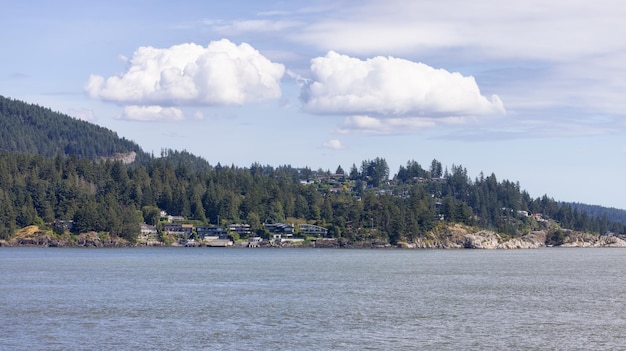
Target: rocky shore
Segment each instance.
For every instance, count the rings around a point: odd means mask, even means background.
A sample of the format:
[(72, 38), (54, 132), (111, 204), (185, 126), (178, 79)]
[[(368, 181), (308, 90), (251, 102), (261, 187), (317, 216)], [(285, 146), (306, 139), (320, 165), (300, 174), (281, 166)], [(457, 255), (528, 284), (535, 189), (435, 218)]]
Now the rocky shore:
[[(547, 231), (534, 231), (518, 237), (509, 238), (495, 232), (486, 230), (472, 230), (472, 228), (460, 225), (451, 225), (410, 242), (401, 242), (396, 245), (392, 245), (384, 241), (362, 241), (356, 242), (345, 239), (329, 239), (325, 238), (297, 244), (291, 243), (272, 243), (265, 241), (257, 247), (305, 247), (328, 248), (365, 249), (399, 248), (410, 249), (534, 249), (546, 247)], [(35, 225), (20, 230), (17, 235), (9, 240), (0, 240), (0, 247), (17, 247), (21, 246), (42, 247), (85, 247), (104, 248), (137, 247), (146, 245), (132, 243), (120, 238), (113, 238), (106, 234), (101, 234), (94, 232), (83, 233), (78, 235), (58, 235), (39, 230)], [(598, 248), (605, 247), (626, 247), (626, 241), (616, 236), (604, 236), (567, 230), (562, 230), (566, 233), (563, 241), (558, 247)], [(247, 243), (235, 243), (234, 247), (245, 247)], [(212, 246), (210, 245), (193, 245), (197, 246)], [(172, 246), (181, 246), (176, 243)]]
[(95, 232), (83, 233), (75, 236), (67, 235), (56, 235), (45, 231), (41, 231), (35, 226), (30, 226), (18, 231), (17, 235), (9, 240), (0, 240), (0, 247), (13, 247), (20, 246), (43, 247), (96, 247), (100, 248), (105, 247), (132, 247), (136, 245), (120, 238), (112, 238), (107, 235), (101, 235)]

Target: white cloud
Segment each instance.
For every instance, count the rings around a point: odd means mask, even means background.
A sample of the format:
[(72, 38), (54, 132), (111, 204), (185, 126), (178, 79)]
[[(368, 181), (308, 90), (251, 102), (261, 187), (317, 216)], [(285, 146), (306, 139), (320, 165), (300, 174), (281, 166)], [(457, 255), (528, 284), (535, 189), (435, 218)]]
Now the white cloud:
[(317, 57), (311, 61), (311, 81), (303, 87), (302, 94), (306, 110), (313, 113), (332, 114), (363, 114), (371, 116), (396, 118), (421, 116), (428, 117), (443, 117), (467, 115), (486, 115), (501, 114), (505, 113), (502, 101), (495, 95), (488, 99), (482, 95), (473, 77), (465, 77), (458, 73), (451, 73), (442, 69), (436, 69), (421, 63), (390, 57), (376, 57), (364, 61), (331, 51), (325, 57)]
[(324, 143), (323, 146), (326, 149), (337, 150), (341, 150), (345, 148), (345, 147), (341, 142), (341, 141), (337, 139), (333, 139)]
[(360, 115), (356, 116), (345, 117), (343, 124), (335, 131), (342, 134), (354, 133), (380, 135), (409, 133), (433, 127), (437, 124), (433, 118), (421, 118), (417, 117), (409, 118), (388, 118), (384, 119)]
[(344, 8), (339, 17), (329, 14), (319, 21), (312, 23), (301, 31), (290, 33), (293, 40), (315, 46), (323, 50), (336, 50), (358, 54), (385, 53), (401, 54), (451, 48), (472, 49), (472, 54), (480, 57), (537, 58), (542, 59), (548, 57), (556, 61), (566, 60), (583, 54), (615, 49), (617, 38), (614, 33), (624, 32), (625, 26), (623, 19), (626, 15), (626, 8), (615, 0), (600, 0), (592, 2), (584, 0), (557, 0), (549, 2), (538, 0), (511, 3), (486, 0), (467, 1), (461, 0), (421, 1), (388, 0), (384, 1), (364, 1), (361, 5)]
[(89, 122), (94, 122), (97, 120), (96, 118), (93, 110), (81, 108), (73, 108), (68, 110), (68, 115), (69, 115), (77, 119)]
[[(474, 74), (482, 89), (496, 92), (506, 103), (508, 111), (537, 111), (547, 108), (557, 109), (574, 107), (580, 112), (572, 115), (571, 123), (582, 124), (587, 117), (576, 120), (576, 115), (607, 113), (624, 115), (626, 103), (623, 97), (626, 92), (626, 71), (622, 68), (626, 53), (626, 46), (615, 33), (626, 33), (626, 7), (616, 0), (570, 0), (509, 2), (448, 0), (434, 1), (366, 0), (359, 6), (344, 6), (338, 14), (331, 13), (285, 35), (295, 43), (309, 45), (324, 51), (333, 50), (353, 56), (363, 57), (383, 54), (430, 62)], [(523, 69), (533, 71), (537, 75), (525, 76)], [(517, 69), (518, 76), (513, 77), (509, 74)], [(552, 119), (545, 112), (543, 118)], [(526, 118), (522, 112), (518, 118)]]
[(193, 119), (198, 120), (203, 120), (205, 117), (202, 111), (195, 111), (193, 115)]
[(285, 30), (303, 25), (300, 22), (287, 20), (241, 20), (239, 21), (235, 21), (223, 24), (219, 24), (214, 27), (215, 30), (223, 34), (234, 35), (247, 33), (270, 32), (276, 32)]
[(150, 106), (140, 106), (133, 105), (129, 106), (125, 106), (123, 114), (118, 118), (121, 119), (139, 121), (175, 121), (182, 120), (184, 117), (183, 113), (180, 109), (172, 107)]
[(177, 45), (164, 49), (149, 47), (139, 47), (129, 61), (129, 67), (125, 73), (107, 78), (96, 75), (91, 75), (85, 85), (85, 90), (91, 97), (113, 102), (136, 105), (161, 105), (165, 106), (178, 105), (237, 105), (279, 98), (281, 94), (280, 81), (285, 71), (284, 65), (271, 62), (251, 46), (245, 43), (238, 45), (225, 39), (212, 42), (206, 47), (190, 43)]

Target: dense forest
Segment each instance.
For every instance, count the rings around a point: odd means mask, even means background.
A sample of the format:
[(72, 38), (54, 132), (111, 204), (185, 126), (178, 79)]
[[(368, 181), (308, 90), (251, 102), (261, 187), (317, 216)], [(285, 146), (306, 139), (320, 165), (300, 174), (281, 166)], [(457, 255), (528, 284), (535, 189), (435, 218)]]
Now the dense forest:
[(606, 216), (609, 221), (621, 223), (626, 224), (626, 210), (620, 209), (603, 207), (603, 206), (585, 204), (581, 203), (563, 203), (563, 205), (567, 205), (580, 212), (587, 213), (588, 216), (595, 217), (601, 217)]
[(75, 119), (68, 116), (34, 104), (29, 104), (0, 96), (0, 151), (27, 153), (41, 155), (45, 157), (53, 157), (57, 155), (71, 155), (78, 158), (95, 159), (99, 157), (108, 157), (118, 153), (136, 152), (140, 160), (144, 160), (148, 157), (137, 144), (123, 138), (119, 138), (115, 132), (88, 122)]
[[(622, 234), (626, 232), (626, 224), (600, 211), (592, 213), (578, 206), (558, 202), (546, 196), (534, 199), (515, 182), (497, 179), (494, 174), (471, 179), (463, 166), (453, 165), (448, 169), (435, 159), (426, 168), (411, 159), (392, 176), (385, 159), (377, 158), (354, 164), (346, 173), (340, 165), (334, 172), (314, 171), (308, 168), (297, 169), (287, 165), (275, 167), (257, 164), (246, 167), (213, 165), (185, 151), (164, 150), (159, 157), (146, 155), (132, 142), (118, 138), (113, 132), (36, 106), (2, 98), (0, 104), (3, 121), (0, 160), (0, 239), (8, 239), (20, 228), (34, 224), (44, 228), (56, 221), (73, 221), (75, 233), (90, 231), (103, 232), (133, 241), (139, 233), (139, 223), (157, 224), (160, 210), (182, 217), (199, 224), (247, 223), (253, 228), (253, 235), (267, 235), (262, 224), (285, 222), (311, 223), (327, 228), (329, 236), (353, 241), (378, 240), (394, 243), (416, 240), (443, 223), (459, 223), (488, 229), (513, 237), (545, 227), (545, 218), (554, 221), (564, 228), (604, 234), (608, 232)], [(139, 152), (143, 157), (131, 164), (100, 158), (115, 152)]]
[(34, 155), (10, 153), (0, 153), (0, 200), (3, 205), (0, 211), (0, 238), (9, 238), (15, 229), (34, 224), (42, 226), (56, 220), (74, 220), (76, 232), (103, 231), (132, 240), (138, 235), (140, 222), (156, 223), (156, 214), (160, 209), (201, 223), (240, 223), (249, 223), (254, 230), (262, 230), (262, 224), (301, 220), (328, 228), (331, 236), (357, 240), (410, 241), (425, 234), (440, 222), (455, 222), (487, 228), (513, 236), (539, 228), (536, 218), (527, 214), (539, 213), (558, 222), (565, 228), (601, 233), (609, 232), (624, 233), (626, 225), (609, 221), (606, 216), (596, 217), (546, 197), (533, 199), (515, 183), (506, 180), (499, 181), (492, 175), (471, 180), (462, 166), (452, 166), (451, 171), (438, 178), (432, 178), (433, 170), (425, 171), (412, 160), (405, 169), (411, 176), (415, 170), (420, 175), (388, 180), (384, 174), (378, 179), (373, 171), (386, 163), (384, 159), (366, 160), (359, 169), (354, 168), (349, 174), (328, 174), (282, 166), (276, 168), (254, 164), (248, 168), (218, 165), (204, 171), (194, 170), (184, 158), (193, 156), (184, 152), (171, 151), (169, 157), (157, 158), (145, 164), (126, 165), (116, 161), (98, 161), (62, 156), (50, 158)]

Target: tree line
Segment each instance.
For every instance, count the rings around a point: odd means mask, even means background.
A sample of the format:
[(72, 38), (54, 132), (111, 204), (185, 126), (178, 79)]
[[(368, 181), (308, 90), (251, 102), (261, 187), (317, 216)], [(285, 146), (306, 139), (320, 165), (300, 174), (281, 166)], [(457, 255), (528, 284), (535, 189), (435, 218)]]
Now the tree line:
[(340, 166), (335, 173), (294, 168), (288, 165), (274, 167), (255, 163), (248, 167), (213, 165), (188, 153), (169, 150), (164, 157), (148, 157), (141, 162), (128, 165), (115, 161), (100, 161), (74, 156), (57, 155), (50, 158), (29, 154), (5, 152), (0, 154), (0, 239), (10, 238), (16, 229), (35, 224), (43, 227), (57, 220), (74, 220), (74, 232), (103, 231), (132, 241), (138, 236), (140, 223), (156, 224), (159, 209), (204, 224), (246, 223), (262, 234), (262, 224), (299, 221), (328, 227), (330, 236), (355, 241), (363, 240), (410, 241), (426, 235), (440, 223), (460, 223), (491, 229), (514, 237), (542, 227), (542, 223), (529, 214), (539, 213), (560, 223), (562, 227), (599, 233), (625, 233), (625, 224), (611, 221), (605, 216), (592, 216), (569, 205), (557, 202), (547, 196), (534, 199), (515, 182), (497, 180), (494, 174), (470, 179), (465, 168), (455, 165), (443, 171), (440, 161), (434, 160), (427, 171), (414, 161), (409, 161), (390, 179), (387, 163), (382, 157), (363, 161), (358, 169), (355, 163), (347, 174)]

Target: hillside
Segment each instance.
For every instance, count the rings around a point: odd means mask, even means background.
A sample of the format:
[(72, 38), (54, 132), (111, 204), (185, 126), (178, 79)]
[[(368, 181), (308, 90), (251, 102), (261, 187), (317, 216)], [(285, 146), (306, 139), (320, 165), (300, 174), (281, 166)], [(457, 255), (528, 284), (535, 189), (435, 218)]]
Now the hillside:
[(565, 203), (573, 208), (578, 210), (579, 212), (583, 212), (590, 216), (595, 217), (607, 217), (608, 221), (621, 223), (626, 225), (626, 210), (613, 208), (609, 208), (601, 206), (595, 205), (591, 205), (580, 203)]
[(109, 157), (120, 154), (135, 152), (141, 160), (147, 156), (136, 143), (120, 137), (114, 132), (110, 130), (85, 121), (78, 120), (47, 108), (0, 96), (0, 151), (35, 154), (50, 158), (59, 155), (75, 156), (80, 159), (97, 159), (103, 157)]
[[(590, 233), (599, 237), (608, 234), (626, 235), (626, 224), (618, 217), (581, 209), (581, 205), (560, 203), (547, 196), (534, 199), (514, 181), (500, 180), (493, 174), (471, 180), (463, 166), (445, 167), (435, 159), (427, 170), (415, 161), (409, 161), (392, 176), (385, 159), (381, 158), (354, 163), (347, 174), (339, 166), (335, 173), (285, 166), (274, 167), (254, 164), (249, 167), (211, 165), (205, 160), (187, 152), (164, 149), (158, 159), (143, 153), (138, 145), (119, 137), (112, 131), (38, 106), (4, 98), (0, 98), (0, 213), (0, 240), (15, 240), (17, 230), (34, 225), (45, 231), (55, 231), (71, 242), (86, 233), (96, 232), (108, 241), (118, 243), (120, 238), (132, 244), (139, 236), (141, 222), (156, 225), (162, 235), (159, 211), (183, 218), (188, 224), (201, 225), (247, 224), (252, 230), (247, 234), (270, 238), (265, 224), (307, 224), (323, 228), (324, 236), (343, 244), (357, 246), (361, 243), (384, 243), (417, 247), (519, 247), (542, 245), (562, 245)], [(102, 161), (117, 153), (136, 152), (142, 160), (131, 165), (113, 161)], [(479, 232), (489, 233), (475, 238), (470, 236)]]

